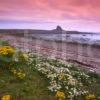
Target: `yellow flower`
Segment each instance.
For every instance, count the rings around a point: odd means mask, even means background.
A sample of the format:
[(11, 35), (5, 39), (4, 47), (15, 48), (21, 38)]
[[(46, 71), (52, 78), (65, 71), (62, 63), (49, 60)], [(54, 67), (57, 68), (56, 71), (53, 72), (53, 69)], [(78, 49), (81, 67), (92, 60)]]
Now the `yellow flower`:
[(96, 100), (96, 98), (94, 94), (90, 94), (86, 96), (85, 99), (86, 100)]
[(14, 48), (10, 46), (0, 46), (0, 54), (5, 55), (9, 55), (7, 54), (13, 55), (14, 53)]
[(11, 69), (11, 72), (15, 75), (17, 73), (16, 69)]
[(0, 99), (3, 100), (10, 100), (11, 96), (9, 95), (5, 95)]
[(61, 99), (65, 98), (65, 96), (64, 92), (57, 91), (55, 96), (59, 98), (59, 100), (63, 100)]
[(25, 73), (18, 72), (17, 74), (18, 78), (22, 79), (26, 76)]
[(66, 80), (64, 73), (61, 73), (59, 76), (59, 80)]
[(26, 53), (21, 53), (20, 55), (20, 59), (26, 61), (27, 61), (29, 57), (28, 56)]
[(8, 53), (4, 51), (0, 53), (4, 54), (2, 55), (7, 55)]
[(23, 56), (25, 59), (26, 61), (28, 59), (28, 55), (24, 53)]

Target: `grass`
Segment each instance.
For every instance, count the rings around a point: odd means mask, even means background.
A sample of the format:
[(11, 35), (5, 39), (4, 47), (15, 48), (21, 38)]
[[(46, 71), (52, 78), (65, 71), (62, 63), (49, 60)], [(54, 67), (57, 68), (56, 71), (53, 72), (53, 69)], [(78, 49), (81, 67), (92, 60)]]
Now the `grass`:
[[(24, 66), (26, 65), (22, 66), (21, 64), (23, 70), (25, 71), (26, 75), (25, 79), (23, 80), (19, 80), (14, 76), (13, 76), (11, 72), (5, 69), (4, 71), (1, 67), (0, 70), (0, 97), (4, 96), (2, 95), (10, 94), (11, 96), (11, 100), (57, 100), (54, 95), (55, 94), (50, 93), (50, 91), (48, 91), (47, 87), (49, 83), (47, 79), (40, 73), (36, 70), (34, 68), (36, 58), (34, 56), (34, 61), (33, 59), (34, 65), (30, 65)], [(93, 92), (99, 96), (100, 94), (100, 77), (95, 74), (89, 73), (91, 76), (92, 79), (94, 77), (96, 79), (96, 83), (94, 83), (90, 86), (88, 86), (88, 88), (91, 92), (92, 94)], [(46, 59), (42, 59), (45, 63), (45, 61), (49, 63), (52, 65), (55, 64), (59, 65), (57, 61), (55, 60), (51, 61), (53, 60), (48, 60), (46, 61)], [(77, 70), (76, 68), (72, 70)]]
[[(11, 95), (11, 100), (57, 100), (57, 98), (55, 96), (55, 92), (50, 92), (47, 87), (50, 85), (50, 79), (47, 79), (45, 74), (44, 74), (40, 71), (39, 73), (38, 67), (40, 63), (41, 67), (41, 68), (46, 67), (48, 65), (53, 66), (58, 68), (63, 67), (68, 67), (68, 65), (66, 65), (60, 61), (59, 60), (49, 59), (48, 59), (44, 57), (38, 57), (37, 55), (33, 54), (33, 56), (28, 59), (33, 60), (31, 61), (26, 62), (22, 63), (19, 59), (18, 63), (17, 61), (11, 61), (10, 67), (14, 68), (19, 72), (21, 71), (25, 73), (26, 76), (22, 79), (20, 79), (15, 75), (11, 72), (11, 68), (9, 71), (9, 69), (6, 65), (5, 67), (1, 64), (3, 63), (1, 60), (0, 65), (0, 99), (3, 96), (8, 94)], [(90, 76), (91, 81), (92, 81), (94, 82), (90, 85), (85, 84), (84, 88), (85, 88), (90, 91), (88, 92), (91, 94), (95, 93), (96, 97), (99, 97), (100, 95), (100, 76), (95, 73), (91, 73), (83, 70), (82, 69), (78, 69), (79, 67), (74, 64), (72, 64), (70, 68), (69, 66), (69, 70), (72, 72), (78, 72), (80, 70), (81, 70), (80, 73), (82, 73), (82, 71), (88, 75)], [(79, 73), (74, 73), (73, 76), (73, 77), (77, 78), (75, 77), (79, 76)], [(81, 97), (78, 99), (73, 99), (76, 100), (85, 100)], [(84, 79), (84, 77), (83, 76), (82, 81), (87, 81), (89, 80)], [(95, 100), (99, 100), (100, 98), (98, 98)], [(3, 65), (5, 65), (9, 64), (7, 63)], [(68, 91), (70, 90), (67, 90), (64, 92)], [(19, 55), (21, 54), (19, 53), (18, 53)], [(58, 76), (57, 80), (59, 78)], [(53, 69), (52, 71), (54, 71)], [(94, 81), (92, 80), (96, 80)], [(66, 82), (68, 82), (67, 80)], [(88, 82), (84, 82), (86, 83)], [(1, 67), (2, 66), (4, 67)], [(48, 76), (48, 73), (47, 74)]]
[(0, 97), (7, 94), (10, 94), (12, 98), (12, 100), (55, 100), (55, 98), (52, 94), (51, 95), (47, 89), (47, 87), (48, 83), (46, 79), (42, 77), (41, 76), (37, 71), (34, 71), (30, 68), (32, 67), (25, 67), (23, 68), (27, 71), (25, 72), (27, 76), (24, 80), (21, 80), (23, 81), (18, 80), (13, 76), (12, 75), (9, 71), (8, 73), (8, 70), (4, 70), (0, 69)]
[(0, 45), (8, 45), (8, 41), (2, 40), (0, 40)]

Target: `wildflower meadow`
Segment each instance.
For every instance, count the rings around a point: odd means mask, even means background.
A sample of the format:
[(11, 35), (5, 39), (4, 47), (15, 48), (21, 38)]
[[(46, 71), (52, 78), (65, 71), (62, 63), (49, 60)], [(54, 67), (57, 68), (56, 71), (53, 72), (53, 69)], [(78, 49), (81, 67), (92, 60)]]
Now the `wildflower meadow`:
[(1, 100), (48, 100), (46, 99), (51, 100), (100, 100), (100, 77), (93, 69), (86, 71), (82, 69), (78, 66), (78, 64), (70, 62), (59, 60), (61, 59), (51, 59), (42, 55), (38, 55), (37, 53), (31, 52), (25, 52), (19, 49), (4, 41), (1, 41), (0, 44), (0, 96)]

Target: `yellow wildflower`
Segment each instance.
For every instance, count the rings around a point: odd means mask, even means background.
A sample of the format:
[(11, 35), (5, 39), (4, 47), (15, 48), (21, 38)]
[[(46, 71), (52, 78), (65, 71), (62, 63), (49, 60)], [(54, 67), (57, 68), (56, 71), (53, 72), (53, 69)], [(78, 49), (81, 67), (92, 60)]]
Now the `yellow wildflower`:
[(55, 96), (59, 98), (59, 100), (61, 100), (65, 98), (65, 96), (64, 92), (57, 91)]
[(90, 94), (86, 96), (85, 99), (86, 100), (96, 100), (96, 98), (94, 94)]
[(10, 100), (11, 96), (9, 95), (5, 95), (0, 99), (3, 100)]
[(20, 53), (20, 59), (26, 61), (27, 61), (29, 57), (28, 56), (26, 53), (22, 53), (21, 55)]
[(59, 76), (59, 80), (66, 80), (64, 73), (61, 73)]
[(11, 69), (11, 72), (15, 75), (17, 73), (16, 69)]
[(26, 61), (28, 59), (28, 55), (24, 53), (23, 56)]
[(0, 54), (5, 55), (9, 55), (7, 54), (13, 55), (14, 53), (14, 48), (10, 46), (0, 46)]
[(26, 76), (25, 73), (18, 72), (18, 74), (17, 72), (18, 78), (22, 79)]

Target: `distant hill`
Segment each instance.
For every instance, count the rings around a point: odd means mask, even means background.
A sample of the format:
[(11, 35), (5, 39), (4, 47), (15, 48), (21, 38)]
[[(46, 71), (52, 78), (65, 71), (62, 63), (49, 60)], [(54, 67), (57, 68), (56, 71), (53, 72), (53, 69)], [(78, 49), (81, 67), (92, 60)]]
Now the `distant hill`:
[(27, 33), (30, 34), (64, 34), (62, 33), (67, 34), (94, 34), (92, 33), (86, 32), (72, 31), (68, 31), (64, 30), (59, 26), (57, 26), (56, 29), (50, 30), (42, 30), (28, 29), (0, 29), (0, 34), (4, 33), (3, 34), (15, 35), (20, 36), (25, 36), (23, 35)]

